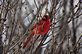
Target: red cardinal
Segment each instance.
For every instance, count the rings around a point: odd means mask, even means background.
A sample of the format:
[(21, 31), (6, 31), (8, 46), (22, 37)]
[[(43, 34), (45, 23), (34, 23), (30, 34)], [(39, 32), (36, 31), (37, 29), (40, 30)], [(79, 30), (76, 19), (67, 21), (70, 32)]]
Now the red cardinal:
[(39, 23), (36, 23), (34, 24), (32, 32), (30, 33), (28, 39), (27, 37), (25, 42), (24, 40), (23, 47), (24, 48), (26, 48), (29, 43), (34, 35), (38, 35), (36, 34), (43, 35), (45, 34), (49, 31), (50, 27), (50, 17), (48, 15), (44, 15), (42, 19), (41, 19)]

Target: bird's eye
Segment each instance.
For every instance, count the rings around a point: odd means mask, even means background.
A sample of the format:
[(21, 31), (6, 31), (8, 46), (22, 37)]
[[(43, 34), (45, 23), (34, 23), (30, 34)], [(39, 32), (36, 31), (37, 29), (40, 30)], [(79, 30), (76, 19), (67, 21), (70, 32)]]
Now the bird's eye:
[(46, 17), (42, 18), (45, 19), (46, 19)]

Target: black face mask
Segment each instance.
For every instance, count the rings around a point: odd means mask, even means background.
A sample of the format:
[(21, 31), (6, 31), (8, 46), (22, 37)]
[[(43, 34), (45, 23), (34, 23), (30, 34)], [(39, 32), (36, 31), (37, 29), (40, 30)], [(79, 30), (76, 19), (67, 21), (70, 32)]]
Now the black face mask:
[[(48, 16), (47, 15), (43, 15), (45, 16), (41, 19), (45, 21), (46, 19), (47, 21)], [(45, 17), (45, 18), (44, 19), (44, 17)]]
[(47, 18), (42, 18), (43, 21), (47, 20)]

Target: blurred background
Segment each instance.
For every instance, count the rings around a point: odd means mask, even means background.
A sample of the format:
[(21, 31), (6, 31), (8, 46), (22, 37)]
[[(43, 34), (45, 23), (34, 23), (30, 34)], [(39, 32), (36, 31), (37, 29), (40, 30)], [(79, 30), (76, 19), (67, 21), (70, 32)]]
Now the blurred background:
[[(82, 0), (0, 0), (0, 54), (82, 54)], [(24, 49), (21, 48), (22, 42), (27, 36), (28, 38), (29, 30), (31, 33), (31, 30), (30, 30), (34, 24), (37, 20), (38, 19), (42, 16), (42, 18), (45, 14), (46, 16), (46, 14), (50, 16), (50, 21), (51, 23), (49, 32), (43, 36), (40, 35), (38, 36), (35, 35), (33, 38), (32, 42), (31, 42), (29, 47)]]

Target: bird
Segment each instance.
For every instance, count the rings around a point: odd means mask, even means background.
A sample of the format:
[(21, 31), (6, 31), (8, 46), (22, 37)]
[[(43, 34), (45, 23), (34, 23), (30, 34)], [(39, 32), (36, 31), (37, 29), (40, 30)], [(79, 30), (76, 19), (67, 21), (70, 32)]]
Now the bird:
[(29, 33), (28, 38), (27, 37), (23, 43), (23, 47), (22, 45), (23, 49), (27, 47), (34, 35), (42, 35), (47, 34), (50, 28), (50, 17), (48, 15), (44, 15), (40, 21), (35, 23), (33, 27), (31, 32)]

